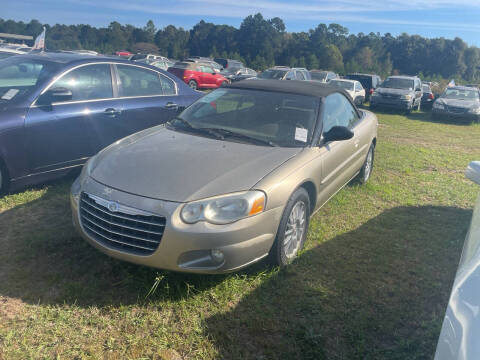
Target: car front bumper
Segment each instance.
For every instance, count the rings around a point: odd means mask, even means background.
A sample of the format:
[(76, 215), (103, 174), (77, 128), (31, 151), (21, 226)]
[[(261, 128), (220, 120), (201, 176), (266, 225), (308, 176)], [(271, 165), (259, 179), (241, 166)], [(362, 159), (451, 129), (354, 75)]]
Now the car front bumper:
[(403, 110), (407, 110), (412, 109), (414, 103), (410, 100), (406, 100), (394, 99), (376, 96), (374, 98), (373, 95), (370, 99), (370, 103), (372, 106), (397, 109)]
[[(71, 197), (71, 205), (74, 225), (83, 238), (92, 245), (109, 256), (130, 262), (151, 267), (183, 272), (208, 273), (223, 273), (235, 271), (253, 263), (267, 256), (274, 241), (283, 209), (279, 207), (269, 210), (257, 215), (224, 225), (216, 225), (204, 222), (199, 222), (195, 224), (185, 224), (180, 217), (180, 213), (183, 203), (179, 203), (148, 198), (127, 193), (113, 189), (99, 183), (88, 177), (86, 180), (77, 179), (72, 186)], [(82, 218), (80, 205), (82, 192), (109, 201), (114, 201), (122, 206), (161, 216), (166, 219), (165, 227), (159, 244), (155, 251), (148, 255), (139, 255), (127, 250), (117, 248), (99, 240), (86, 231)], [(220, 251), (224, 260), (220, 261), (212, 255), (212, 250)]]
[(462, 113), (458, 113), (450, 112), (446, 110), (442, 109), (433, 108), (432, 111), (433, 116), (437, 118), (441, 118), (469, 122), (480, 122), (480, 114), (474, 114), (466, 112)]

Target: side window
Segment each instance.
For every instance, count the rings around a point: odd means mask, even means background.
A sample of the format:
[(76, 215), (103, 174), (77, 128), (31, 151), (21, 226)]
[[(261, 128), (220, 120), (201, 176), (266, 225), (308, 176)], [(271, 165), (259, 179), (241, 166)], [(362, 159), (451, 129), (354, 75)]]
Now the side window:
[(305, 78), (304, 74), (300, 71), (296, 71), (296, 74), (297, 80), (305, 80)]
[(123, 97), (146, 96), (163, 95), (163, 90), (159, 75), (158, 73), (150, 70), (135, 66), (125, 65), (120, 65), (116, 64), (120, 81), (119, 95)]
[(202, 66), (204, 65), (200, 66), (201, 71), (200, 69), (200, 71), (206, 73), (214, 73), (214, 72), (213, 68), (206, 66)]
[(343, 95), (338, 93), (335, 93), (330, 95), (325, 99), (322, 119), (323, 125), (323, 133), (328, 132), (332, 127), (337, 126), (344, 126), (349, 128), (353, 128), (358, 120), (358, 116), (356, 111), (347, 99)]
[(176, 91), (175, 84), (172, 80), (163, 75), (160, 74), (160, 80), (162, 87), (164, 96), (165, 95), (176, 95)]
[(70, 101), (78, 101), (113, 98), (113, 93), (111, 73), (109, 64), (94, 64), (80, 67), (71, 71), (56, 81), (51, 87), (52, 88), (62, 87), (72, 91), (72, 97)]
[(293, 70), (290, 70), (287, 74), (285, 78), (285, 79), (290, 80), (295, 80), (295, 74)]

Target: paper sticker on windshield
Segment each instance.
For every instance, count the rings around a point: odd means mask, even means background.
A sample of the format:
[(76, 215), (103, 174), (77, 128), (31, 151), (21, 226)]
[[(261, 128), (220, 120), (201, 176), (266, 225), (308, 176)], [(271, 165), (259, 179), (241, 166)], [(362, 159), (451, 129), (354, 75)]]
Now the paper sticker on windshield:
[(19, 91), (18, 89), (9, 89), (1, 98), (1, 99), (8, 100), (12, 99)]
[(308, 130), (303, 128), (299, 128), (297, 127), (295, 131), (295, 140), (303, 142), (307, 142), (308, 132)]

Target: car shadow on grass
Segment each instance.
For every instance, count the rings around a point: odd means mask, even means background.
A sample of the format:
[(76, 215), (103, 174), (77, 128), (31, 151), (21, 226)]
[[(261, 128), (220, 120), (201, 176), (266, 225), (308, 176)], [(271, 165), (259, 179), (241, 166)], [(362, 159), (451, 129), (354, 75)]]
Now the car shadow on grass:
[(397, 207), (386, 211), (354, 230), (340, 235), (305, 252), (293, 263), (245, 297), (229, 312), (214, 315), (205, 321), (206, 335), (214, 341), (222, 359), (432, 359), (460, 255), (464, 237), (471, 217), (471, 211), (453, 207), (423, 206), (419, 207)]
[[(30, 304), (74, 304), (78, 306), (104, 306), (144, 302), (149, 291), (156, 282), (161, 282), (162, 291), (158, 291), (152, 296), (157, 300), (163, 298), (174, 300), (189, 296), (191, 289), (198, 291), (206, 290), (224, 280), (227, 275), (203, 276), (162, 271), (115, 260), (103, 254), (85, 242), (73, 229), (68, 195), (70, 183), (68, 179), (47, 188), (42, 197), (22, 204), (0, 213), (0, 296), (18, 298)], [(261, 271), (255, 268), (246, 271)]]
[(457, 119), (441, 117), (434, 117), (430, 111), (426, 112), (413, 112), (407, 115), (407, 118), (410, 120), (425, 122), (441, 124), (453, 125), (464, 126), (469, 126), (475, 123), (471, 121), (461, 120)]

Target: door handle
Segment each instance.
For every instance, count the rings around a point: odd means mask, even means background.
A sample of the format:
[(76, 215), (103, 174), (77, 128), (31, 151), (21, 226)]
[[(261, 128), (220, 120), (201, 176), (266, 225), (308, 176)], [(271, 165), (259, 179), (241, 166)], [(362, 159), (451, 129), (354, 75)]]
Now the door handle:
[(104, 114), (108, 116), (114, 117), (121, 114), (121, 110), (112, 108), (108, 108), (104, 110)]
[(165, 106), (166, 110), (167, 109), (177, 110), (178, 108), (178, 104), (172, 102), (168, 102)]

